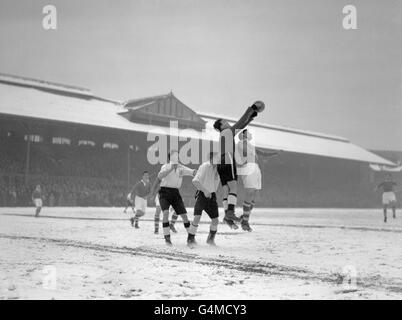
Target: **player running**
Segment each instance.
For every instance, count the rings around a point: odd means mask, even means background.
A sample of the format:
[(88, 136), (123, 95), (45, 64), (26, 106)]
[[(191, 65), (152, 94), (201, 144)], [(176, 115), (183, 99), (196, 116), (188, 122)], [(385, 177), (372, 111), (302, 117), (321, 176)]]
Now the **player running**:
[(234, 156), (235, 144), (234, 137), (238, 132), (239, 130), (243, 129), (257, 116), (258, 112), (262, 112), (265, 107), (264, 103), (260, 101), (256, 101), (251, 107), (248, 107), (246, 111), (240, 119), (232, 126), (225, 119), (219, 119), (214, 122), (214, 129), (220, 132), (219, 146), (220, 148), (220, 161), (217, 167), (218, 173), (219, 174), (223, 190), (223, 204), (225, 212), (224, 221), (232, 228), (238, 228), (235, 222), (240, 220), (235, 214), (235, 208), (237, 201), (237, 181), (236, 162)]
[(249, 218), (252, 210), (255, 204), (255, 200), (257, 193), (262, 187), (262, 176), (260, 168), (257, 161), (258, 159), (258, 155), (269, 157), (279, 155), (281, 151), (279, 152), (266, 152), (256, 149), (254, 145), (250, 142), (252, 139), (251, 133), (245, 128), (239, 135), (239, 141), (236, 147), (236, 156), (238, 169), (238, 173), (242, 180), (245, 191), (245, 195), (243, 203), (243, 213), (240, 218), (242, 230), (251, 232), (252, 230), (249, 224)]
[(217, 161), (214, 161), (214, 153), (210, 153), (210, 160), (200, 165), (195, 176), (192, 181), (197, 190), (196, 197), (196, 202), (194, 208), (194, 218), (189, 229), (187, 243), (190, 248), (193, 248), (196, 244), (195, 237), (200, 219), (203, 211), (205, 211), (211, 219), (210, 230), (207, 240), (207, 243), (211, 245), (215, 245), (215, 241), (214, 241), (219, 221), (219, 211), (216, 196), (216, 192), (218, 188), (220, 180), (217, 170)]
[(145, 215), (147, 207), (147, 197), (149, 196), (151, 189), (149, 178), (149, 172), (144, 170), (142, 178), (139, 182), (136, 183), (131, 192), (131, 197), (134, 197), (135, 210), (132, 217), (130, 219), (131, 225), (138, 229), (139, 227), (139, 218)]
[(170, 234), (169, 213), (169, 207), (172, 206), (177, 215), (180, 215), (187, 231), (190, 226), (190, 223), (187, 216), (187, 212), (180, 194), (179, 189), (182, 184), (182, 180), (183, 176), (194, 176), (195, 170), (189, 168), (179, 163), (178, 155), (178, 151), (171, 151), (169, 158), (169, 163), (163, 165), (158, 175), (158, 179), (160, 180), (159, 199), (161, 209), (163, 212), (163, 224), (162, 222), (164, 236), (166, 244), (170, 246), (172, 245)]
[(35, 215), (35, 217), (39, 217), (43, 204), (42, 197), (41, 187), (38, 183), (35, 188), (32, 194), (32, 200), (36, 208)]
[(385, 181), (379, 184), (375, 187), (375, 191), (376, 191), (381, 188), (383, 191), (382, 198), (384, 217), (384, 221), (386, 224), (387, 220), (387, 210), (388, 206), (391, 206), (393, 213), (393, 217), (395, 220), (396, 216), (396, 197), (394, 191), (394, 187), (398, 185), (397, 183), (393, 181), (392, 176), (392, 175), (388, 173), (385, 178)]

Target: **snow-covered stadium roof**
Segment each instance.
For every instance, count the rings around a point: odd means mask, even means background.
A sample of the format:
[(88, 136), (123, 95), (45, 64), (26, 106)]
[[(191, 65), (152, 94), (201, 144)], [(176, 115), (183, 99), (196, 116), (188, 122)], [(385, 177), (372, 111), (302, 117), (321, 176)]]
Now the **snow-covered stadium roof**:
[[(255, 145), (261, 148), (281, 150), (292, 152), (336, 158), (354, 160), (372, 163), (394, 165), (392, 162), (387, 160), (352, 143), (348, 140), (344, 138), (310, 131), (304, 131), (283, 126), (265, 125), (257, 122), (249, 125), (248, 129), (252, 134)], [(218, 117), (206, 114), (200, 114), (207, 122), (207, 127), (212, 127), (213, 123)], [(234, 120), (226, 118), (230, 123)]]
[[(93, 95), (89, 90), (30, 79), (4, 75), (0, 75), (0, 115), (57, 121), (129, 131), (160, 134), (172, 134), (167, 127), (132, 122), (120, 115), (127, 110), (121, 102), (104, 99)], [(394, 165), (393, 163), (360, 147), (355, 145), (343, 138), (312, 132), (293, 129), (285, 127), (254, 123), (248, 127), (254, 135), (256, 147), (271, 149), (280, 149), (285, 151), (336, 158), (353, 160), (377, 164)], [(201, 133), (194, 130), (180, 129), (178, 135), (188, 137), (209, 139), (217, 142), (218, 134), (212, 127), (213, 121), (218, 117), (213, 115), (199, 114), (207, 123), (205, 132)]]

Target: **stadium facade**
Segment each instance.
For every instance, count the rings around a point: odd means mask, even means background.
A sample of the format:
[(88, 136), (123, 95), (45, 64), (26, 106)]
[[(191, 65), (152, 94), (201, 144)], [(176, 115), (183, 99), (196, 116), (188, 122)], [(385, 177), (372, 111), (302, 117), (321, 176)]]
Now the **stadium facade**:
[[(34, 185), (40, 183), (45, 189), (45, 204), (51, 206), (96, 206), (123, 205), (127, 190), (140, 177), (143, 170), (148, 170), (154, 179), (160, 165), (150, 165), (147, 159), (147, 152), (154, 142), (147, 139), (150, 133), (161, 136), (177, 135), (180, 139), (180, 145), (186, 144), (187, 139), (196, 139), (201, 147), (206, 143), (217, 143), (218, 135), (212, 128), (213, 121), (219, 116), (233, 122), (231, 117), (214, 115), (197, 112), (178, 99), (173, 93), (126, 101), (115, 101), (96, 96), (86, 89), (9, 75), (0, 75), (0, 206), (30, 205), (30, 194)], [(373, 196), (373, 186), (381, 176), (370, 169), (369, 164), (392, 166), (393, 162), (353, 144), (345, 138), (279, 126), (268, 125), (256, 122), (248, 127), (253, 134), (256, 147), (267, 150), (284, 150), (280, 157), (259, 160), (263, 173), (263, 189), (257, 200), (261, 206), (286, 207), (371, 207), (376, 205), (377, 197)], [(193, 203), (194, 189), (187, 180), (183, 189), (185, 200), (189, 206)], [(171, 121), (177, 121), (178, 127), (174, 134), (170, 127)]]

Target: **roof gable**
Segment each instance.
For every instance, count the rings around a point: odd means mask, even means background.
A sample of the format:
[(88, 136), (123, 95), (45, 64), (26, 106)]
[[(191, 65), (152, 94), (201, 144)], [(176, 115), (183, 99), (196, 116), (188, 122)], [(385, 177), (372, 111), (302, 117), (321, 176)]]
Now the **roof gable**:
[(120, 114), (133, 122), (143, 122), (151, 124), (156, 123), (164, 125), (169, 125), (171, 121), (178, 121), (179, 127), (193, 128), (199, 130), (204, 129), (206, 121), (201, 116), (178, 99), (171, 93), (168, 94), (149, 97), (127, 101), (124, 105), (124, 109), (128, 110)]

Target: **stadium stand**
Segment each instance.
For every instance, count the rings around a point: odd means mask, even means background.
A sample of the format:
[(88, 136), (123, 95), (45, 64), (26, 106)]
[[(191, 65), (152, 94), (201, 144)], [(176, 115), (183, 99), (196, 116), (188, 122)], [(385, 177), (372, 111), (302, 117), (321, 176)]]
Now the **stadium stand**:
[[(150, 146), (147, 135), (150, 131), (168, 135), (168, 121), (178, 119), (179, 129), (193, 129), (185, 132), (186, 136), (216, 141), (216, 134), (210, 130), (200, 136), (201, 130), (210, 128), (216, 116), (197, 113), (178, 100), (172, 93), (147, 98), (118, 102), (96, 97), (88, 90), (24, 78), (0, 75), (0, 191), (0, 206), (31, 206), (31, 192), (36, 184), (42, 184), (45, 206), (123, 206), (129, 189), (140, 177), (144, 170), (149, 170), (153, 181), (160, 166), (148, 164), (147, 151)], [(374, 186), (384, 174), (371, 171), (368, 164), (394, 165), (383, 157), (396, 161), (390, 153), (377, 155), (353, 144), (343, 138), (283, 127), (255, 124), (249, 126), (256, 138), (256, 146), (265, 150), (282, 149), (287, 151), (279, 157), (259, 160), (263, 175), (263, 189), (257, 200), (259, 206), (280, 207), (369, 207), (378, 206), (379, 195), (373, 194)], [(194, 189), (189, 179), (185, 179), (182, 194), (187, 205), (194, 204)]]

